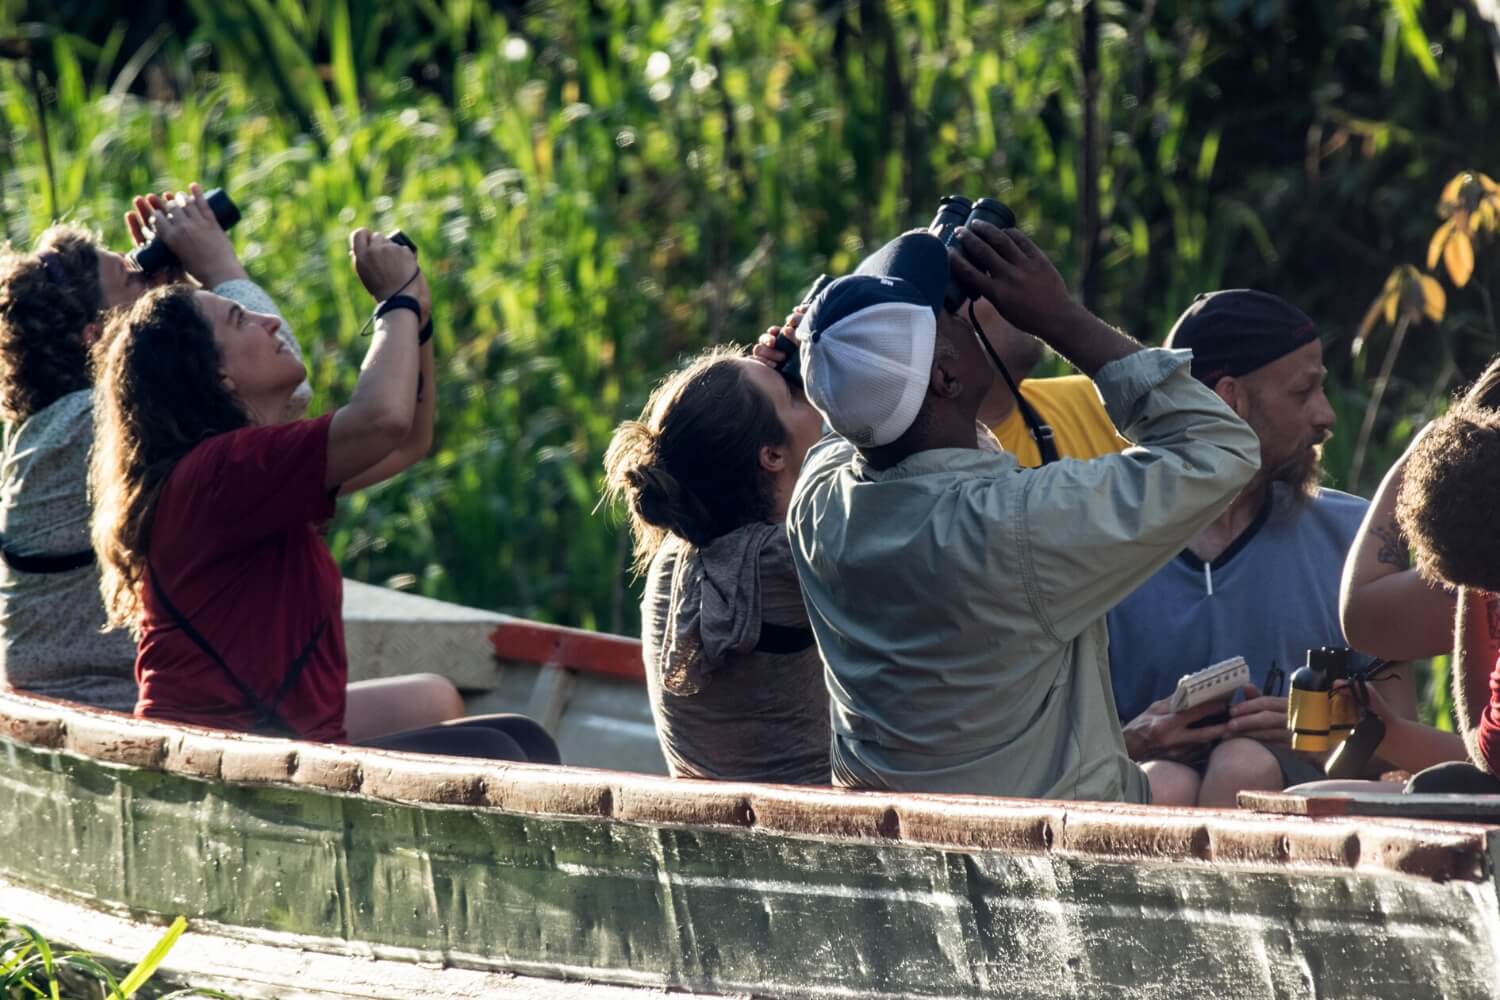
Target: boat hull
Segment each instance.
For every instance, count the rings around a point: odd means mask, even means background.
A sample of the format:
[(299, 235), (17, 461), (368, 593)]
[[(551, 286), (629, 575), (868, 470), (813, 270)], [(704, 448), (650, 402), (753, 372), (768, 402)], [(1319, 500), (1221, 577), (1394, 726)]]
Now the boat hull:
[(678, 781), (587, 769), (488, 764), (272, 740), (143, 722), (32, 699), (0, 695), (0, 880), (66, 903), (156, 922), (183, 913), (198, 929), (245, 942), (289, 941), (304, 952), (391, 958), (471, 970), (702, 993), (792, 996), (1239, 997), (1490, 996), (1498, 976), (1493, 827), (1374, 819), (1322, 819), (964, 797), (907, 796)]

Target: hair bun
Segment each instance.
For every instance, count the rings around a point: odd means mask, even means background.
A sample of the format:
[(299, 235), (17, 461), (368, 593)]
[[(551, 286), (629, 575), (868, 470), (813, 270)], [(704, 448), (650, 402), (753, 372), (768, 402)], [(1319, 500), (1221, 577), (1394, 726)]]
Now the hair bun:
[(695, 544), (703, 544), (711, 539), (711, 520), (707, 510), (673, 475), (655, 464), (645, 463), (628, 470), (625, 477), (632, 494), (632, 504), (636, 512), (646, 523), (654, 525)]

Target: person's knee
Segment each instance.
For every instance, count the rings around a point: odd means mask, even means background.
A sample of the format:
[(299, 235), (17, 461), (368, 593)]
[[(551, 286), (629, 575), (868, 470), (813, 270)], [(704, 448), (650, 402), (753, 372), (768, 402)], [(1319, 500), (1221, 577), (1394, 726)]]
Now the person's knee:
[(1194, 769), (1179, 763), (1159, 760), (1145, 763), (1142, 767), (1149, 781), (1153, 805), (1176, 806), (1190, 806), (1196, 804), (1201, 778)]
[(462, 697), (454, 684), (446, 677), (433, 673), (408, 674), (414, 696), (420, 698), (423, 704), (427, 706), (437, 722), (460, 718), (464, 713), (464, 705)]
[(1263, 744), (1255, 740), (1243, 738), (1235, 738), (1224, 741), (1214, 748), (1210, 755), (1204, 779), (1205, 786), (1211, 784), (1222, 792), (1232, 793), (1244, 790), (1278, 789), (1282, 787), (1282, 774), (1280, 764), (1275, 755)]

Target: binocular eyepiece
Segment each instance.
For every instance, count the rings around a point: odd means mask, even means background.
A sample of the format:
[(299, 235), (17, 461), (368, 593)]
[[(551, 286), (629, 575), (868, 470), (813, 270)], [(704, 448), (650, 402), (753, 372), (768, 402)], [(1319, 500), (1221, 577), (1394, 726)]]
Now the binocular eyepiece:
[[(178, 263), (178, 257), (159, 236), (145, 245), (134, 250), (129, 256), (140, 270), (147, 273), (153, 273)], [(206, 193), (205, 198), (221, 228), (228, 232), (240, 219), (241, 214), (234, 202), (222, 188), (216, 188)]]
[[(998, 199), (982, 198), (974, 203), (964, 196), (950, 194), (940, 200), (938, 210), (927, 230), (942, 240), (945, 247), (953, 245), (958, 228), (970, 226), (976, 221), (985, 221), (1002, 229), (1014, 228), (1017, 224), (1013, 211)], [(945, 292), (945, 305), (951, 311), (957, 311), (969, 297), (956, 281), (951, 280)]]
[(938, 210), (927, 230), (937, 236), (947, 246), (952, 244), (957, 229), (981, 220), (1003, 229), (1016, 227), (1016, 217), (1010, 208), (997, 199), (983, 198), (974, 203), (962, 195), (948, 195), (940, 199)]

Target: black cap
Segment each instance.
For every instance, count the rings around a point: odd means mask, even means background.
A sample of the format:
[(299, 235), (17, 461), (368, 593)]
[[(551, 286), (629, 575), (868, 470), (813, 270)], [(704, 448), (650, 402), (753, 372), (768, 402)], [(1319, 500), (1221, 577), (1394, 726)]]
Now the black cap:
[(860, 275), (900, 278), (914, 286), (926, 302), (937, 312), (942, 312), (949, 275), (948, 250), (937, 237), (927, 231), (913, 231), (897, 237), (866, 258), (859, 264), (854, 273)]
[(1167, 337), (1164, 347), (1193, 350), (1191, 370), (1194, 377), (1211, 386), (1223, 377), (1244, 375), (1262, 367), (1316, 340), (1318, 335), (1314, 322), (1300, 310), (1274, 295), (1249, 289), (1232, 289), (1199, 294), (1177, 322)]

